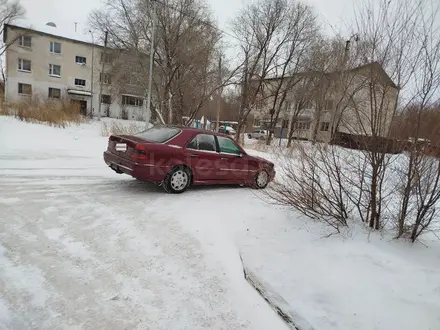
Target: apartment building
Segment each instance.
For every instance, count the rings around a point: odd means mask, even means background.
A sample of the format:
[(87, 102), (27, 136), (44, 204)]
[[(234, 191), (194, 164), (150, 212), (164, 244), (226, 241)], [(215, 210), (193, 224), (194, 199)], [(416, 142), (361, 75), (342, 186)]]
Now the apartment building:
[[(110, 49), (104, 50), (103, 46), (90, 42), (92, 35), (85, 35), (78, 33), (73, 33), (68, 36), (61, 35), (53, 22), (38, 29), (27, 28), (15, 25), (4, 24), (4, 41), (7, 46), (5, 65), (5, 102), (12, 103), (28, 100), (32, 98), (49, 99), (68, 99), (79, 104), (81, 111), (84, 115), (98, 115), (99, 102), (101, 105), (101, 116), (128, 119), (145, 119), (145, 103), (142, 89), (132, 84), (129, 89), (113, 88), (112, 83), (112, 77), (115, 73), (113, 64), (116, 52)], [(101, 86), (102, 94), (100, 98)]]
[[(329, 142), (335, 132), (347, 133), (357, 135), (373, 135), (386, 136), (390, 128), (398, 95), (398, 89), (379, 63), (373, 62), (347, 70), (329, 73), (313, 72), (302, 72), (284, 80), (283, 83), (288, 85), (285, 99), (276, 124), (274, 132), (275, 137), (287, 137), (291, 131), (294, 138)], [(262, 94), (253, 111), (254, 117), (253, 128), (269, 129), (271, 119), (271, 109), (274, 97), (270, 94), (279, 86), (280, 78), (272, 78), (265, 81)]]

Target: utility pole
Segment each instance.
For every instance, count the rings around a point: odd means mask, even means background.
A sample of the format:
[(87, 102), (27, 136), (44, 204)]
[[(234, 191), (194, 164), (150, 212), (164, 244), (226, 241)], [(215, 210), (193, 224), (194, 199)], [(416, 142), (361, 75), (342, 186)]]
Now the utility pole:
[(152, 82), (153, 71), (154, 55), (154, 43), (155, 39), (156, 21), (156, 15), (154, 5), (154, 0), (151, 0), (152, 12), (152, 30), (150, 47), (149, 62), (149, 66), (148, 89), (147, 99), (146, 116), (146, 128), (148, 128), (150, 119), (151, 118), (151, 114)]
[(106, 58), (107, 51), (108, 31), (105, 31), (104, 50), (103, 54), (102, 52), (101, 63), (100, 83), (100, 90), (98, 104), (98, 121), (100, 121), (101, 115), (102, 92), (103, 82), (104, 70), (104, 66)]
[(92, 39), (92, 50), (91, 69), (91, 96), (90, 109), (90, 113), (91, 119), (93, 116), (93, 97), (94, 97), (93, 93), (94, 75), (94, 49), (95, 47), (94, 36), (91, 30), (89, 30), (90, 35), (91, 33)]
[(220, 87), (222, 83), (222, 59), (221, 54), (219, 58), (218, 77), (218, 83), (219, 89), (218, 93), (217, 106), (216, 126), (216, 131), (218, 131), (220, 125), (219, 124), (220, 120), (221, 104), (222, 88)]

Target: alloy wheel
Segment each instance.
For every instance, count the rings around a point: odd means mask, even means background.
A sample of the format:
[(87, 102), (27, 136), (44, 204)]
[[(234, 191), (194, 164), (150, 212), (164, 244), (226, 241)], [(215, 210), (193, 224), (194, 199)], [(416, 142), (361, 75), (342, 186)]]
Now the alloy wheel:
[(260, 171), (258, 175), (256, 181), (258, 188), (263, 188), (267, 185), (268, 179), (268, 175), (266, 171)]
[(170, 182), (172, 188), (176, 191), (180, 191), (184, 189), (185, 189), (188, 184), (188, 180), (189, 180), (188, 174), (184, 171), (182, 170), (178, 170), (172, 174)]

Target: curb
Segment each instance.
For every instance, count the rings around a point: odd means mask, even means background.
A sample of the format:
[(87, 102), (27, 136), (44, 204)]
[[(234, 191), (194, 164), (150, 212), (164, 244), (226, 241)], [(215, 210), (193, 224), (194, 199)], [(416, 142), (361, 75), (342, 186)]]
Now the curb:
[(315, 328), (311, 325), (302, 317), (291, 309), (288, 303), (279, 294), (274, 291), (270, 285), (263, 281), (259, 279), (253, 272), (246, 268), (243, 261), (241, 254), (240, 253), (240, 258), (244, 274), (244, 277), (247, 281), (264, 299), (270, 306), (285, 322), (290, 329), (295, 330), (315, 330)]

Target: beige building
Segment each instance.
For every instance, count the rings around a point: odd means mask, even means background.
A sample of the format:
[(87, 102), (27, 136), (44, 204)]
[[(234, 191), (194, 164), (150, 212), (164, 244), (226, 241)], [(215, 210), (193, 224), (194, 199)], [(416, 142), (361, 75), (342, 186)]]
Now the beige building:
[(331, 140), (336, 132), (358, 135), (373, 135), (385, 137), (389, 132), (398, 96), (398, 88), (378, 63), (374, 62), (348, 70), (330, 73), (310, 72), (300, 73), (281, 82), (278, 78), (269, 79), (265, 81), (260, 101), (256, 105), (254, 111), (254, 128), (270, 129), (271, 111), (274, 101), (273, 90), (281, 90), (286, 96), (278, 117), (274, 131), (275, 137), (287, 137), (291, 131), (294, 138), (327, 142)]
[[(67, 37), (59, 35), (55, 24), (51, 23), (38, 30), (13, 25), (5, 24), (4, 31), (4, 43), (9, 46), (6, 51), (5, 72), (5, 102), (14, 103), (27, 100), (31, 98), (54, 99), (66, 98), (78, 103), (83, 114), (98, 115), (99, 102), (101, 102), (101, 116), (128, 119), (145, 119), (145, 98), (141, 89), (134, 86), (124, 89), (118, 88), (118, 94), (112, 86), (113, 64), (115, 60), (113, 51), (107, 50), (104, 54), (104, 47), (88, 41), (83, 34), (75, 33)], [(101, 74), (103, 60), (104, 62), (104, 70)], [(102, 83), (102, 96), (99, 98)], [(87, 38), (93, 38), (90, 34)]]

